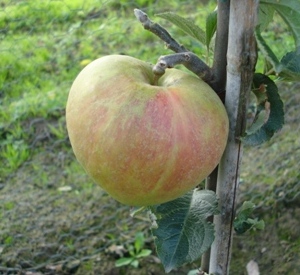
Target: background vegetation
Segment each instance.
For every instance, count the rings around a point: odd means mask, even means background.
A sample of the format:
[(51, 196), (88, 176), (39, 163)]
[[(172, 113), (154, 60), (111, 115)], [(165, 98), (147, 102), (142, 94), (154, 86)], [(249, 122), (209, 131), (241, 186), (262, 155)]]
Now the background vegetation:
[[(117, 53), (130, 55), (155, 64), (158, 56), (170, 53), (157, 38), (143, 29), (133, 15), (133, 8), (141, 8), (167, 28), (176, 39), (205, 59), (207, 54), (200, 45), (162, 19), (154, 16), (157, 12), (172, 11), (191, 19), (204, 27), (205, 15), (215, 8), (215, 1), (210, 1), (205, 6), (196, 1), (185, 1), (169, 0), (167, 7), (162, 1), (148, 0), (128, 1), (64, 0), (34, 1), (2, 0), (0, 14), (0, 179), (0, 274), (26, 274), (30, 271), (43, 274), (164, 274), (155, 253), (149, 230), (150, 224), (145, 213), (132, 218), (129, 214), (130, 208), (119, 204), (109, 197), (87, 177), (75, 159), (69, 143), (66, 130), (64, 112), (69, 89), (73, 80), (81, 69), (92, 60), (104, 55)], [(300, 267), (300, 237), (298, 229), (300, 225), (300, 175), (298, 166), (300, 162), (299, 111), (297, 107), (300, 103), (300, 83), (279, 85), (286, 109), (286, 122), (283, 130), (264, 146), (245, 149), (241, 179), (241, 190), (240, 201), (251, 200), (257, 205), (256, 216), (265, 220), (266, 226), (264, 232), (251, 232), (241, 236), (235, 236), (231, 274), (245, 274), (245, 266), (251, 260), (256, 260), (263, 274), (296, 274)], [(272, 42), (273, 50), (280, 55), (283, 47), (292, 49), (294, 41), (278, 17), (264, 34), (265, 38)], [(143, 234), (142, 248), (153, 250), (153, 254), (139, 259), (139, 268), (129, 265), (115, 267), (116, 260), (129, 256), (136, 242), (136, 232)], [(171, 274), (187, 274), (189, 270), (198, 268), (199, 262), (177, 270)]]

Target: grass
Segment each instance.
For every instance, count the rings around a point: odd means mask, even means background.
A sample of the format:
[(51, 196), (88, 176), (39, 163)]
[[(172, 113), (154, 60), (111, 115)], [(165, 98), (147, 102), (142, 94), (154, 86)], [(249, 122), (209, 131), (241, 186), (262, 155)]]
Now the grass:
[[(1, 265), (14, 267), (24, 260), (29, 264), (42, 263), (58, 254), (52, 262), (57, 263), (75, 256), (83, 260), (80, 268), (81, 274), (91, 274), (101, 267), (111, 270), (119, 256), (103, 250), (112, 245), (133, 244), (136, 231), (143, 231), (146, 238), (146, 248), (153, 250), (152, 243), (147, 240), (149, 236), (148, 225), (141, 216), (138, 221), (127, 218), (128, 208), (122, 206), (109, 199), (103, 192), (88, 179), (83, 170), (75, 159), (68, 141), (64, 113), (68, 92), (73, 80), (82, 68), (92, 60), (104, 55), (119, 53), (126, 54), (153, 63), (162, 55), (170, 53), (156, 37), (142, 28), (133, 15), (133, 9), (137, 7), (144, 10), (156, 21), (167, 27), (171, 34), (187, 47), (204, 57), (206, 53), (199, 45), (173, 26), (153, 14), (170, 10), (191, 18), (204, 28), (205, 15), (214, 9), (214, 1), (201, 9), (195, 9), (199, 1), (169, 1), (167, 6), (160, 1), (149, 0), (127, 1), (101, 0), (60, 0), (34, 1), (2, 0), (0, 14), (1, 63), (0, 72), (0, 201), (0, 216), (3, 221), (0, 226), (0, 253)], [(282, 200), (283, 197), (289, 199), (299, 192), (298, 153), (300, 143), (298, 135), (297, 113), (297, 104), (300, 100), (295, 91), (300, 87), (296, 85), (281, 85), (280, 89), (286, 103), (287, 119), (285, 128), (270, 142), (258, 148), (245, 150), (244, 167), (242, 171), (242, 198), (252, 200), (264, 209), (270, 209), (275, 203), (292, 205), (292, 202)], [(274, 50), (279, 56), (283, 54), (281, 45), (283, 40), (290, 48), (292, 44), (292, 39), (278, 19), (271, 27), (271, 31), (264, 34), (266, 39), (276, 41)], [(278, 241), (286, 241), (284, 248), (290, 249), (288, 255), (292, 256), (299, 244), (299, 238), (295, 234), (289, 239), (290, 233), (288, 228), (284, 227), (289, 221), (283, 221), (278, 232)], [(247, 252), (241, 260), (235, 255), (237, 265), (235, 274), (239, 274), (246, 260), (260, 249), (253, 236), (248, 238), (253, 241), (247, 246), (253, 248), (253, 254)], [(141, 260), (141, 266), (157, 266), (156, 258)], [(271, 221), (277, 221), (278, 209), (272, 213)], [(55, 245), (62, 239), (61, 247)], [(21, 246), (25, 251), (15, 250)], [(281, 257), (273, 254), (276, 259)]]
[[(63, 1), (3, 1), (3, 10), (0, 14), (0, 26), (3, 42), (1, 46), (2, 65), (0, 69), (1, 96), (0, 101), (0, 128), (1, 142), (0, 161), (5, 163), (1, 175), (8, 175), (28, 159), (30, 154), (28, 150), (31, 133), (24, 129), (24, 122), (35, 118), (58, 119), (63, 113), (69, 89), (73, 80), (81, 69), (92, 60), (104, 55), (115, 53), (127, 54), (154, 63), (160, 55), (168, 53), (161, 42), (151, 34), (143, 29), (133, 15), (133, 7), (146, 7), (154, 1), (139, 1), (133, 2), (123, 1), (104, 1), (100, 2), (95, 0), (81, 1), (65, 0)], [(50, 134), (60, 138), (66, 135), (61, 123), (58, 129), (49, 125)], [(175, 1), (171, 1), (168, 8), (172, 10), (179, 10), (180, 4)], [(153, 14), (155, 9), (164, 11), (165, 7), (158, 4), (149, 9)], [(192, 3), (186, 6), (187, 11), (192, 8)], [(178, 34), (175, 28), (170, 29)]]

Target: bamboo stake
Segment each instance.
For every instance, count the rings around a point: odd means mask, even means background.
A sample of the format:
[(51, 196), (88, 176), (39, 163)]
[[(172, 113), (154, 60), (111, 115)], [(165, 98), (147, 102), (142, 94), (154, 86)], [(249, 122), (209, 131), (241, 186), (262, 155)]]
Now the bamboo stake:
[(258, 5), (259, 0), (247, 0), (243, 1), (237, 0), (231, 0), (230, 7), (229, 34), (227, 57), (227, 76), (225, 105), (228, 113), (230, 124), (228, 143), (219, 166), (217, 189), (217, 194), (221, 208), (221, 214), (214, 217), (216, 232), (215, 240), (211, 248), (210, 263), (209, 272), (218, 275), (225, 275), (229, 274), (229, 269), (231, 254), (233, 231), (233, 222), (235, 215), (235, 207), (242, 154), (242, 144), (238, 139), (245, 130), (245, 122), (247, 106), (253, 75), (253, 71), (256, 63), (256, 46), (255, 42), (254, 31), (256, 24)]

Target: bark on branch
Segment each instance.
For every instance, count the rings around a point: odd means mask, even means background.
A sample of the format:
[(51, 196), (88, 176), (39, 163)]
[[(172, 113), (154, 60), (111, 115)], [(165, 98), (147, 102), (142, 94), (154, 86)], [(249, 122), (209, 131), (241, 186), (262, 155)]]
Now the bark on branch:
[(187, 68), (205, 81), (208, 82), (211, 78), (211, 71), (210, 69), (198, 56), (191, 52), (180, 52), (182, 53), (177, 53), (160, 57), (157, 62), (153, 69), (154, 73), (158, 75), (162, 75), (165, 71), (166, 68), (172, 68), (178, 64), (182, 64)]
[(172, 68), (178, 64), (182, 64), (188, 69), (194, 73), (210, 85), (211, 85), (212, 81), (212, 77), (211, 68), (195, 54), (189, 51), (183, 46), (178, 43), (163, 27), (149, 19), (148, 15), (139, 9), (135, 9), (134, 12), (136, 17), (142, 24), (145, 29), (153, 33), (166, 43), (167, 47), (177, 54), (173, 54), (165, 56), (161, 56), (154, 67), (154, 73), (156, 76), (156, 80), (164, 74), (166, 68)]
[(172, 37), (167, 30), (166, 31), (163, 27), (156, 23), (150, 20), (147, 14), (142, 11), (138, 9), (134, 9), (134, 13), (137, 19), (138, 19), (145, 29), (151, 32), (157, 36), (166, 43), (167, 48), (168, 48), (177, 53), (183, 52), (187, 52), (188, 51), (185, 47), (181, 45), (174, 39)]

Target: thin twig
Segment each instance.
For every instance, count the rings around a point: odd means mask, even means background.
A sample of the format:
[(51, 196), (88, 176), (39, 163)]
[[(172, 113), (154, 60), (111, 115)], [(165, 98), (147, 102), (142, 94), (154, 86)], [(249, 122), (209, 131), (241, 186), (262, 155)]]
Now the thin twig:
[(145, 29), (153, 33), (166, 43), (167, 48), (168, 48), (176, 53), (185, 52), (189, 51), (185, 48), (185, 47), (181, 45), (174, 39), (172, 37), (168, 32), (168, 31), (158, 24), (150, 20), (147, 14), (142, 11), (138, 9), (134, 9), (134, 13), (136, 17), (142, 24), (144, 28)]
[(153, 71), (155, 75), (155, 83), (157, 82), (159, 77), (161, 77), (164, 73), (166, 68), (173, 68), (175, 65), (182, 64), (188, 69), (194, 73), (210, 85), (211, 85), (212, 74), (210, 67), (195, 54), (189, 51), (183, 46), (178, 43), (163, 27), (149, 19), (148, 15), (139, 9), (135, 9), (134, 12), (137, 19), (141, 22), (145, 29), (153, 33), (165, 42), (168, 48), (174, 51), (176, 53), (169, 55), (165, 56), (161, 56), (158, 60), (155, 66)]

